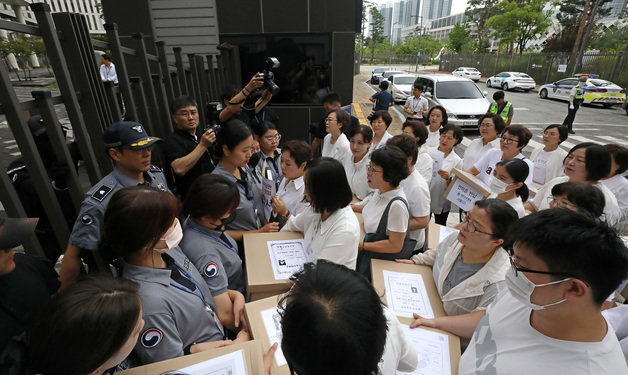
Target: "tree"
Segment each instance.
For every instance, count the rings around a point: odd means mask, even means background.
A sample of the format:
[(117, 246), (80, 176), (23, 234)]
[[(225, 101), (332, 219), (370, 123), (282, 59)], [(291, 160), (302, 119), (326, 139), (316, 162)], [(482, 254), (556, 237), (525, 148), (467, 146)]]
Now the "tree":
[(420, 41), (420, 51), (423, 56), (429, 56), (430, 58), (436, 54), (442, 48), (442, 44), (431, 36), (429, 35), (423, 35), (419, 37), (417, 33), (412, 33), (406, 37), (404, 42), (396, 47), (395, 52), (397, 54), (409, 54), (416, 55), (419, 48), (419, 39)]
[(486, 25), (495, 30), (492, 34), (492, 36), (501, 38), (502, 44), (516, 45), (520, 55), (530, 40), (539, 34), (544, 35), (548, 30), (551, 23), (552, 10), (545, 11), (544, 8), (546, 4), (546, 0), (503, 0), (497, 6), (498, 13), (490, 18)]
[(376, 44), (382, 42), (384, 39), (384, 25), (385, 19), (383, 15), (379, 11), (376, 7), (371, 5), (370, 8), (370, 13), (372, 21), (370, 25), (371, 29), (371, 65), (373, 62)]
[(457, 22), (452, 31), (448, 34), (447, 47), (456, 53), (460, 53), (469, 51), (472, 41), (470, 37), (469, 38), (470, 32), (464, 26)]
[(612, 25), (604, 30), (600, 30), (596, 35), (592, 44), (592, 47), (603, 52), (617, 53), (625, 50), (628, 42), (628, 25), (620, 26)]
[(468, 23), (475, 26), (476, 34), (476, 40), (474, 48), (475, 52), (480, 53), (488, 52), (490, 45), (489, 35), (490, 33), (490, 29), (486, 24), (491, 17), (496, 14), (496, 6), (499, 0), (469, 0), (468, 3), (467, 9), (465, 13)]
[[(544, 52), (573, 52), (575, 47), (577, 51), (576, 41), (585, 6), (585, 0), (560, 0), (557, 4), (556, 23), (553, 28), (551, 36), (546, 40), (545, 45)], [(608, 15), (610, 10), (603, 7), (599, 7), (597, 13), (600, 18)], [(583, 32), (586, 24), (588, 13), (585, 17), (585, 23), (583, 26)], [(590, 11), (591, 6), (587, 7)], [(602, 0), (606, 2), (609, 0)]]

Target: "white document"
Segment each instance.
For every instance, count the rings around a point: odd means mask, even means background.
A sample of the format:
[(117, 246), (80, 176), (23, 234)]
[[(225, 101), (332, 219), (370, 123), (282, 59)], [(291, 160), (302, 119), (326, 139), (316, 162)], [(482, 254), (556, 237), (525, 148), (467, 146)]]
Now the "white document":
[(444, 152), (440, 151), (436, 148), (429, 148), (428, 150), (428, 154), (432, 157), (433, 161), (433, 171), (432, 178), (436, 178), (438, 177), (440, 178), (438, 174), (438, 171), (442, 169), (443, 162), (445, 157)]
[(265, 310), (261, 311), (262, 318), (271, 346), (276, 342), (279, 344), (277, 349), (275, 353), (275, 359), (277, 366), (282, 366), (287, 364), (286, 360), (281, 349), (282, 332), (281, 323), (281, 317), (278, 312), (277, 308), (272, 308)]
[(166, 373), (165, 375), (246, 375), (247, 373), (242, 349), (241, 350), (231, 353), (212, 359), (178, 370)]
[(440, 226), (439, 229), (439, 244), (443, 242), (447, 237), (453, 233), (457, 233), (459, 231), (455, 229), (445, 226)]
[(419, 274), (405, 273), (383, 270), (383, 273), (387, 303), (388, 308), (392, 310), (396, 316), (412, 318), (414, 312), (425, 318), (434, 318), (434, 314), (431, 306), (422, 276)]
[(450, 357), (448, 335), (419, 328), (411, 329), (403, 324), (402, 328), (408, 340), (415, 348), (418, 356), (417, 369), (410, 373), (396, 371), (398, 375), (406, 374), (419, 375), (451, 375), (451, 364)]
[(292, 240), (267, 241), (267, 244), (275, 280), (280, 280), (289, 279), (295, 272), (299, 271), (303, 268), (303, 264), (307, 262), (309, 258), (306, 253), (303, 239), (296, 239)]

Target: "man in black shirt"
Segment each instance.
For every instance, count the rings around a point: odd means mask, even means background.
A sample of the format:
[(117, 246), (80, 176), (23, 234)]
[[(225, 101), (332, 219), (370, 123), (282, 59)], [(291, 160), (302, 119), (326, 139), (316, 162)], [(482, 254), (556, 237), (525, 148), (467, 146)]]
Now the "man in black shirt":
[(176, 126), (175, 131), (165, 139), (164, 149), (167, 163), (171, 168), (175, 177), (176, 188), (182, 199), (184, 199), (191, 185), (197, 177), (204, 173), (211, 173), (214, 168), (214, 163), (211, 156), (211, 148), (217, 138), (214, 130), (208, 129), (197, 135), (197, 129), (199, 122), (198, 106), (194, 99), (187, 96), (180, 96), (172, 103), (171, 114)]

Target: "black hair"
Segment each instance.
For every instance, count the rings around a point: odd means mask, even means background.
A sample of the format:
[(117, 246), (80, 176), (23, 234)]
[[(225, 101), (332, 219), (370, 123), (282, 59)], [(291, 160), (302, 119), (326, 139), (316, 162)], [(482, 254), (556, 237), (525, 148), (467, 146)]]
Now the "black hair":
[(241, 91), (240, 87), (239, 86), (232, 84), (228, 84), (230, 85), (225, 86), (222, 92), (220, 97), (221, 99), (221, 103), (225, 100), (230, 100), (237, 94)]
[(402, 180), (406, 178), (409, 174), (407, 163), (407, 156), (399, 147), (386, 145), (373, 151), (371, 155), (371, 162), (383, 168), (383, 180), (387, 182), (392, 186), (396, 188)]
[(305, 187), (309, 195), (315, 212), (322, 213), (326, 211), (332, 213), (349, 205), (353, 198), (351, 190), (342, 164), (333, 158), (325, 157), (313, 159), (307, 163), (305, 170)]
[(456, 138), (457, 142), (454, 146), (455, 146), (461, 143), (463, 139), (463, 131), (461, 127), (453, 124), (446, 124), (446, 125), (440, 128), (439, 130), (439, 134), (442, 135), (448, 132), (448, 131), (452, 131), (453, 133), (453, 137)]
[(420, 138), (416, 142), (419, 148), (426, 143), (429, 134), (427, 128), (423, 122), (423, 121), (416, 119), (407, 119), (402, 125), (402, 130), (406, 128), (406, 127), (410, 127), (415, 138)]
[(270, 130), (278, 130), (277, 125), (270, 121), (265, 120), (267, 121), (263, 121), (256, 126), (252, 127), (253, 132), (259, 137), (265, 136), (263, 135)]
[(342, 125), (341, 131), (343, 132), (349, 127), (351, 120), (351, 118), (349, 114), (343, 109), (336, 109), (331, 111), (331, 113), (335, 113), (336, 115), (337, 122), (341, 123)]
[(628, 148), (617, 144), (608, 144), (603, 146), (610, 154), (612, 158), (617, 165), (618, 166), (617, 170), (610, 172), (619, 175), (623, 173), (628, 169)]
[(513, 244), (531, 251), (547, 265), (549, 271), (564, 274), (552, 276), (556, 280), (564, 279), (565, 274), (572, 275), (586, 283), (592, 289), (593, 303), (598, 306), (611, 294), (628, 275), (628, 257), (626, 247), (613, 229), (602, 222), (573, 211), (561, 208), (542, 210), (518, 220), (517, 225), (512, 225), (509, 235)]
[(108, 54), (105, 53), (101, 55), (102, 58), (108, 61), (111, 61), (111, 58), (109, 54)]
[(560, 138), (559, 144), (566, 140), (568, 137), (568, 129), (566, 126), (559, 124), (549, 124), (544, 130), (544, 132), (551, 129), (555, 129), (558, 131), (559, 135), (559, 140)]
[(223, 152), (222, 145), (226, 146), (229, 150), (233, 150), (239, 144), (252, 135), (251, 129), (243, 122), (237, 119), (231, 119), (221, 126), (221, 127), (218, 131), (215, 151), (218, 156), (223, 157)]
[(414, 83), (413, 86), (413, 88), (418, 90), (422, 92), (424, 91), (424, 85), (423, 85), (419, 83)]
[(338, 375), (352, 374), (369, 375), (379, 374), (378, 365), (384, 352), (387, 333), (387, 322), (378, 294), (368, 280), (355, 271), (343, 266), (324, 260), (318, 260), (316, 264), (310, 263), (305, 264), (303, 270), (292, 276), (293, 286), (279, 304), (286, 304), (281, 313), (282, 339), (281, 347), (286, 360), (293, 371), (301, 375), (313, 375), (317, 374)]
[(502, 136), (507, 133), (513, 136), (518, 136), (518, 147), (521, 147), (521, 149), (527, 145), (532, 137), (532, 133), (529, 129), (522, 125), (511, 125), (504, 130)]
[(495, 166), (503, 166), (507, 172), (514, 181), (514, 183), (522, 183), (522, 186), (516, 190), (516, 194), (520, 197), (523, 202), (527, 201), (529, 194), (529, 190), (525, 182), (529, 174), (529, 167), (527, 163), (521, 159), (513, 158), (504, 160), (497, 162)]
[(374, 112), (372, 117), (370, 121), (371, 124), (376, 120), (380, 118), (385, 122), (386, 126), (386, 128), (388, 128), (392, 122), (392, 117), (388, 111), (384, 110), (379, 110)]
[(488, 118), (491, 119), (494, 125), (496, 132), (498, 135), (502, 133), (506, 127), (506, 124), (502, 117), (496, 114), (488, 113), (482, 116), (478, 121), (478, 128), (484, 120)]
[(312, 150), (310, 145), (304, 141), (296, 140), (290, 140), (285, 143), (282, 148), (282, 154), (289, 152), (291, 158), (293, 158), (295, 162), (298, 166), (311, 160), (312, 158)]
[(428, 112), (426, 125), (430, 125), (430, 116), (434, 109), (439, 109), (442, 115), (442, 119), (441, 126), (445, 126), (448, 122), (448, 118), (446, 109), (443, 106), (437, 105), (431, 108), (430, 108)]
[(379, 83), (379, 88), (383, 91), (387, 90), (387, 89), (389, 86), (389, 81), (385, 80), (382, 80), (380, 84)]
[(490, 198), (482, 200), (476, 201), (474, 205), (486, 212), (491, 222), (491, 226), (492, 238), (497, 239), (503, 239), (504, 241), (501, 247), (508, 248), (513, 245), (508, 240), (508, 232), (510, 228), (518, 219), (518, 215), (515, 209), (509, 204), (499, 199)]
[(564, 160), (563, 165), (567, 159), (573, 152), (581, 148), (585, 148), (585, 168), (587, 172), (587, 181), (597, 181), (608, 176), (610, 172), (611, 162), (611, 157), (609, 151), (600, 145), (592, 142), (585, 142), (574, 146), (570, 150)]
[(54, 296), (39, 313), (32, 327), (26, 356), (29, 369), (34, 373), (49, 375), (82, 375), (92, 373), (118, 352), (134, 332), (140, 316), (141, 302), (138, 293), (139, 285), (127, 279), (101, 276), (97, 277), (93, 276), (71, 285)]
[(334, 92), (331, 92), (326, 95), (323, 98), (321, 102), (321, 103), (340, 104), (341, 104), (341, 100), (340, 95)]
[(412, 157), (412, 165), (416, 164), (418, 153), (418, 148), (417, 143), (413, 137), (405, 134), (402, 134), (391, 137), (386, 144), (389, 146), (395, 146), (402, 150), (407, 157)]
[(193, 218), (200, 218), (206, 216), (214, 220), (218, 220), (228, 212), (233, 211), (237, 208), (240, 202), (240, 196), (238, 188), (235, 183), (224, 176), (215, 174), (202, 174), (194, 181), (189, 190), (183, 205), (184, 211)]
[(172, 103), (170, 108), (171, 112), (171, 115), (175, 115), (177, 111), (181, 108), (191, 106), (198, 108), (197, 102), (191, 97), (186, 95), (184, 95), (177, 97)]
[(494, 101), (499, 101), (497, 100), (502, 99), (506, 96), (505, 95), (504, 91), (500, 90), (498, 90), (492, 96)]
[(373, 137), (374, 133), (371, 127), (366, 125), (360, 125), (352, 128), (349, 133), (349, 139), (358, 134), (361, 134), (364, 140), (364, 142), (369, 143), (373, 140)]
[(600, 189), (590, 184), (573, 182), (567, 181), (553, 186), (551, 190), (552, 196), (561, 196), (566, 198), (571, 203), (577, 207), (578, 212), (588, 215), (593, 218), (600, 218), (603, 213), (605, 205), (605, 199), (604, 195)]

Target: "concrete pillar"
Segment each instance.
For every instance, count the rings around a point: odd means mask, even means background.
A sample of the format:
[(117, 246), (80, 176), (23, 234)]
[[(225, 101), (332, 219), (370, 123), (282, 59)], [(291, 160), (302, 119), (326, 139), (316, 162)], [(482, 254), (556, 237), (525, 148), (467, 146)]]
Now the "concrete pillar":
[[(26, 24), (24, 16), (23, 7), (24, 6), (16, 5), (12, 5), (12, 9), (13, 9), (16, 15), (17, 22), (21, 24)], [(30, 64), (33, 68), (37, 68), (41, 66), (40, 65), (37, 57), (34, 53), (29, 56), (29, 60)]]
[[(10, 69), (19, 69), (18, 64), (14, 54), (9, 54), (6, 58), (7, 63)], [(6, 30), (0, 29), (0, 39), (3, 39), (8, 40), (8, 34)]]

